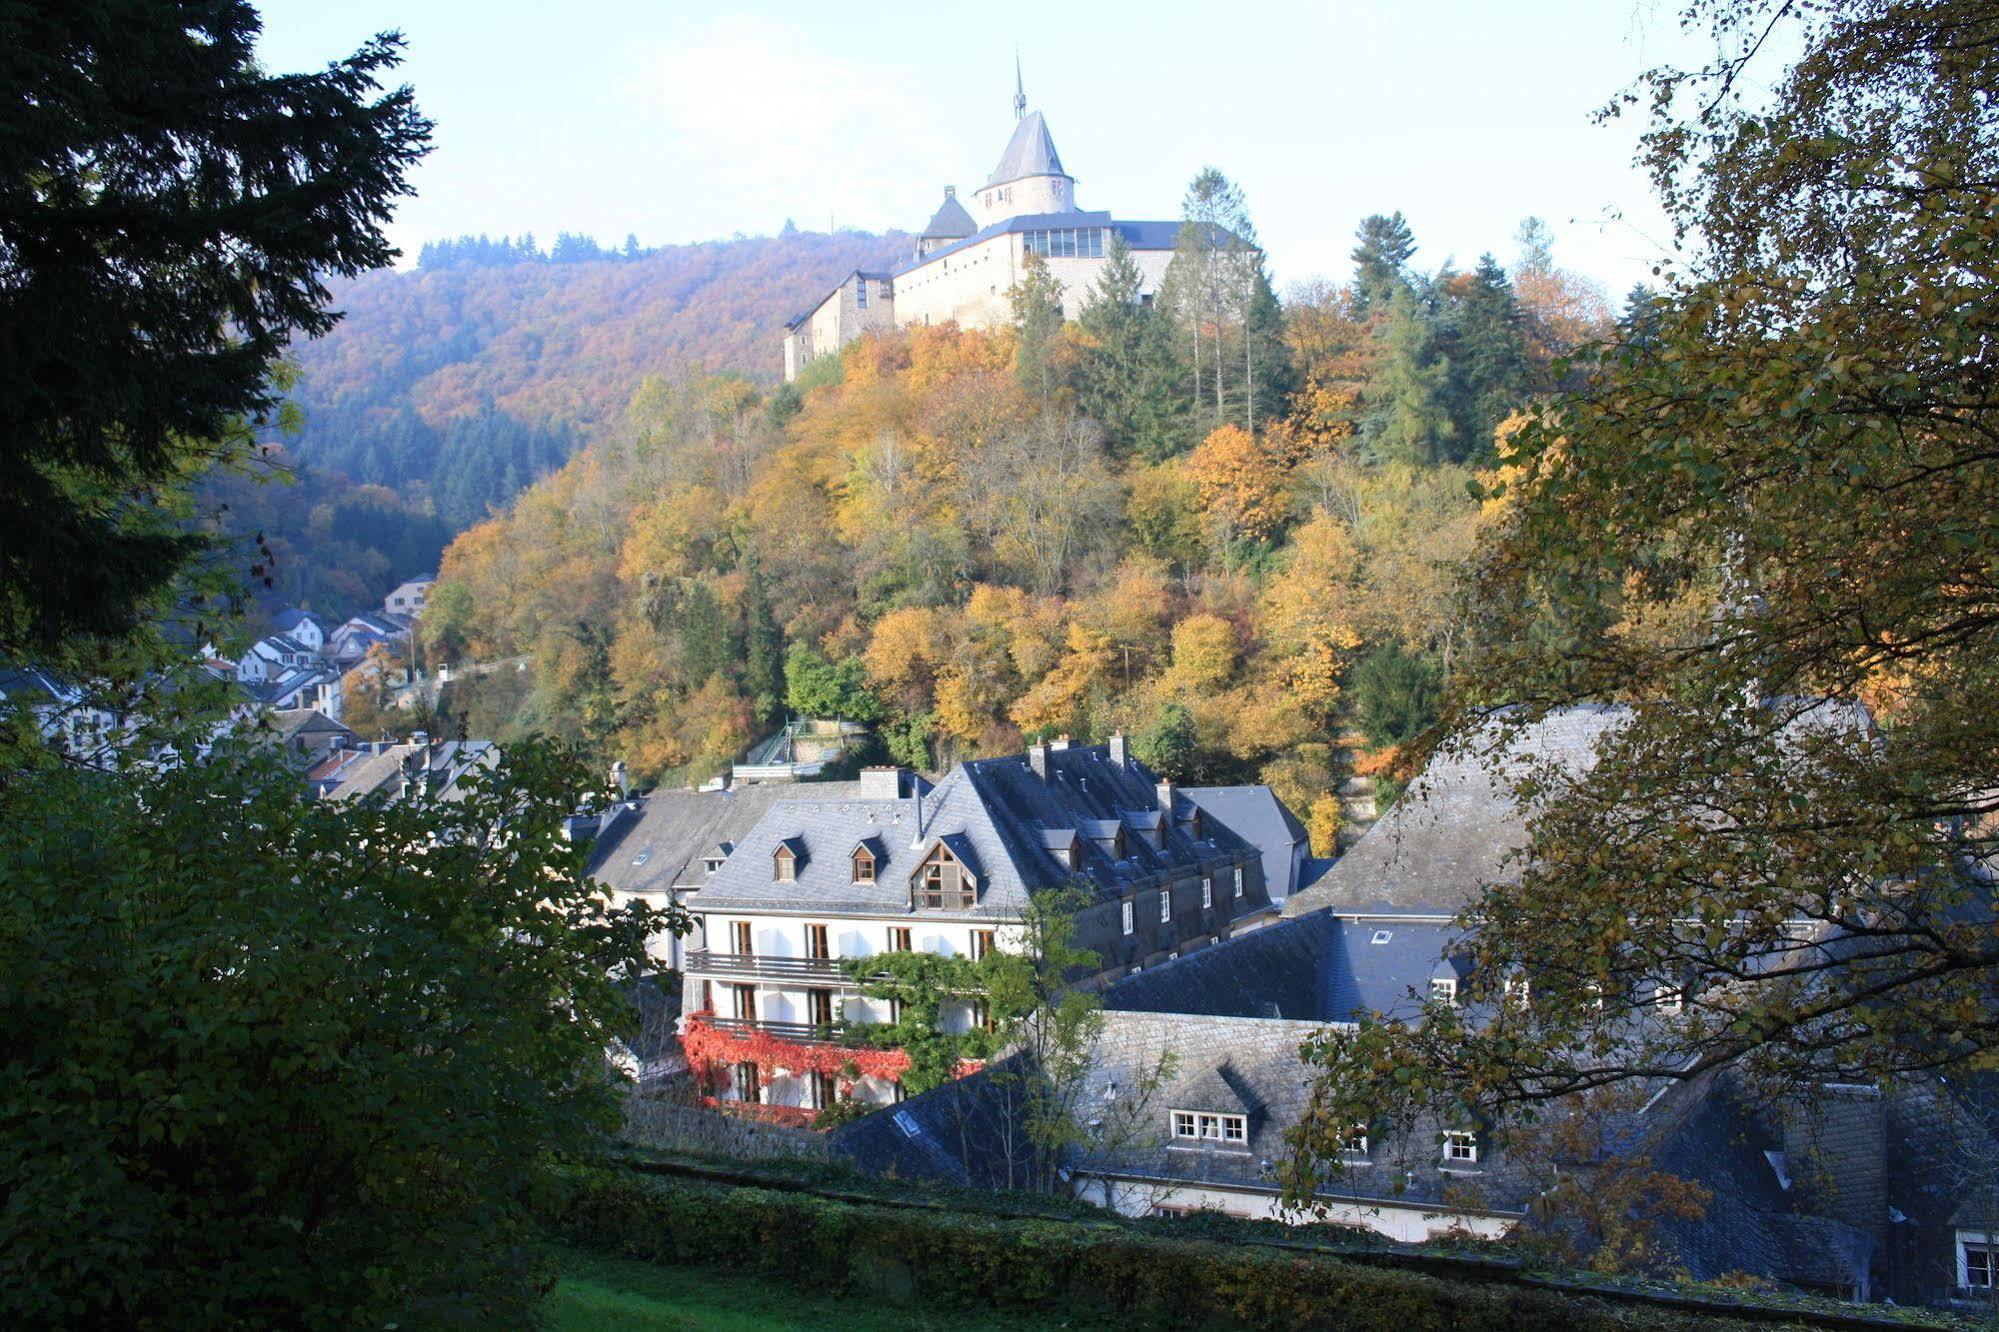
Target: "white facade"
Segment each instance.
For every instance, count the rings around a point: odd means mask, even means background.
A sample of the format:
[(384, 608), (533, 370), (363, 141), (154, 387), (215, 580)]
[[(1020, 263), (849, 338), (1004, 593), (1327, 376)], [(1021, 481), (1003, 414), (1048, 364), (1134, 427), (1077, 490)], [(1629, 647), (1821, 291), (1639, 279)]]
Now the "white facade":
[[(1131, 1216), (1204, 1210), (1253, 1219), (1296, 1220), (1285, 1213), (1275, 1190), (1239, 1189), (1216, 1185), (1115, 1178), (1107, 1180), (1078, 1180), (1077, 1197)], [(1342, 1225), (1362, 1227), (1399, 1242), (1418, 1243), (1455, 1235), (1490, 1240), (1502, 1239), (1518, 1222), (1518, 1215), (1382, 1203), (1371, 1200), (1324, 1200), (1324, 1213), (1314, 1218)]]

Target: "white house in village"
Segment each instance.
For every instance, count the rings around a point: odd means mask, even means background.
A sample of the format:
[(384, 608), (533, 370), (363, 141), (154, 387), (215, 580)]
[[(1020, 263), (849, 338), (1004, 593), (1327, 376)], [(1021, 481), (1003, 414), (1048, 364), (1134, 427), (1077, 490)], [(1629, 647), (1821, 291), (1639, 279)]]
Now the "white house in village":
[(1012, 316), (1007, 293), (1022, 276), (1027, 254), (1039, 255), (1061, 287), (1064, 317), (1078, 316), (1103, 268), (1113, 235), (1122, 237), (1141, 273), (1140, 300), (1149, 304), (1159, 290), (1179, 235), (1179, 221), (1118, 221), (1107, 211), (1082, 211), (1076, 206), (1075, 179), (1065, 170), (1041, 111), (1028, 112), (1024, 92), (1017, 88), (1014, 104), (1016, 127), (995, 168), (980, 187), (963, 197), (951, 185), (907, 259), (885, 271), (854, 271), (810, 309), (788, 322), (784, 342), (784, 374), (789, 383), (814, 359), (837, 350), (867, 332), (895, 327), (952, 323), (973, 329), (1002, 323)]
[(426, 574), (401, 583), (385, 597), (383, 607), (386, 613), (407, 620), (420, 614), (426, 603), (428, 594), (435, 581), (435, 576)]
[[(883, 1002), (863, 998), (840, 962), (900, 950), (979, 958), (992, 949), (1017, 950), (1031, 893), (1068, 884), (1088, 885), (1094, 900), (1075, 917), (1073, 942), (1097, 954), (1107, 975), (1121, 975), (1205, 948), (1269, 922), (1277, 914), (1265, 890), (1261, 849), (1142, 768), (1119, 735), (1103, 746), (1034, 745), (1024, 755), (963, 762), (934, 786), (897, 768), (865, 771), (858, 789), (831, 799), (790, 798), (772, 804), (738, 840), (704, 855), (703, 882), (688, 903), (701, 919), (702, 945), (684, 955), (689, 1058), (704, 1058), (721, 1098), (810, 1113), (842, 1096), (878, 1103), (900, 1098), (900, 1084), (886, 1075), (841, 1078), (836, 1024), (894, 1020)], [(762, 1037), (789, 1043), (819, 1069), (783, 1062), (755, 1063)], [(981, 1019), (971, 1005), (946, 1006), (944, 1023), (961, 1030)]]

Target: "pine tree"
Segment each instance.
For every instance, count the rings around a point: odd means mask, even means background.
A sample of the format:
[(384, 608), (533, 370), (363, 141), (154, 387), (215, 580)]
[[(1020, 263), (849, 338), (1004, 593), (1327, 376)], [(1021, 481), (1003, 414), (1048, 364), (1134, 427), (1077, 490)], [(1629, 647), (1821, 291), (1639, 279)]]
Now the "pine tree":
[(1126, 451), (1136, 444), (1141, 384), (1141, 358), (1151, 311), (1140, 303), (1142, 275), (1123, 236), (1113, 231), (1104, 267), (1086, 299), (1077, 321), (1086, 343), (1078, 374), (1078, 402), (1083, 411), (1102, 425), (1112, 449)]
[(1526, 401), (1529, 383), (1525, 333), (1513, 288), (1505, 272), (1490, 254), (1485, 254), (1472, 274), (1457, 285), (1461, 293), (1454, 314), (1449, 360), (1453, 373), (1453, 412), (1458, 426), (1451, 458), (1483, 465), (1493, 460), (1493, 435), (1499, 423)]
[(1553, 271), (1553, 234), (1545, 221), (1537, 216), (1530, 216), (1522, 220), (1514, 236), (1520, 252), (1516, 270), (1522, 275), (1545, 276)]
[(1404, 284), (1393, 291), (1382, 338), (1383, 356), (1380, 370), (1368, 391), (1367, 441), (1374, 453), (1384, 459), (1428, 465), (1448, 457), (1457, 433), (1449, 404), (1450, 362), (1437, 352), (1429, 312), (1413, 289)]
[(746, 611), (744, 687), (750, 698), (754, 716), (760, 722), (768, 723), (780, 718), (785, 696), (784, 663), (782, 633), (775, 620), (760, 571), (753, 562), (750, 567)]
[(1624, 309), (1619, 318), (1618, 326), (1624, 342), (1631, 347), (1643, 350), (1656, 344), (1660, 316), (1657, 304), (1661, 296), (1655, 289), (1644, 283), (1637, 283), (1627, 293)]
[(1055, 366), (1064, 319), (1061, 299), (1063, 284), (1056, 280), (1041, 256), (1029, 252), (1025, 257), (1023, 276), (1008, 291), (1015, 335), (1015, 374), (1024, 389), (1046, 400), (1055, 390)]
[(1363, 219), (1357, 233), (1358, 244), (1351, 254), (1356, 269), (1354, 283), (1356, 312), (1361, 315), (1386, 308), (1395, 290), (1406, 283), (1406, 266), (1418, 248), (1405, 218), (1399, 210), (1391, 215), (1371, 215)]
[(695, 580), (688, 591), (679, 629), (682, 661), (686, 683), (690, 689), (697, 689), (723, 668), (728, 659), (728, 633), (720, 606), (707, 581)]

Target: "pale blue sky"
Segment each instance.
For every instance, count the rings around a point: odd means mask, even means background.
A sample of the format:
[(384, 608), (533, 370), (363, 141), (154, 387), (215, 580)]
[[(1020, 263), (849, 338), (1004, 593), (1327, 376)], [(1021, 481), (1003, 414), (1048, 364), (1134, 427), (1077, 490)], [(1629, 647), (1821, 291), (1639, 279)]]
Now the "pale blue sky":
[(1558, 260), (1603, 282), (1614, 297), (1645, 274), (1669, 238), (1643, 177), (1631, 164), (1635, 124), (1592, 125), (1589, 113), (1657, 60), (1688, 55), (1669, 0), (1327, 0), (1287, 3), (1105, 5), (1011, 0), (986, 5), (646, 3), (636, 0), (265, 0), (263, 59), (273, 69), (313, 68), (383, 28), (402, 28), (410, 42), (405, 74), (438, 124), (437, 142), (393, 228), (400, 245), (466, 232), (587, 231), (610, 245), (631, 231), (650, 244), (773, 232), (791, 217), (802, 227), (916, 228), (950, 182), (968, 191), (991, 170), (1010, 132), (1014, 44), (1020, 44), (1030, 104), (1044, 112), (1082, 205), (1130, 218), (1175, 217), (1186, 180), (1207, 163), (1242, 183), (1279, 283), (1320, 275), (1345, 281), (1354, 228), (1365, 213), (1403, 209), (1419, 241), (1418, 265), (1470, 264), (1488, 248), (1510, 263), (1518, 220), (1537, 213), (1555, 228)]

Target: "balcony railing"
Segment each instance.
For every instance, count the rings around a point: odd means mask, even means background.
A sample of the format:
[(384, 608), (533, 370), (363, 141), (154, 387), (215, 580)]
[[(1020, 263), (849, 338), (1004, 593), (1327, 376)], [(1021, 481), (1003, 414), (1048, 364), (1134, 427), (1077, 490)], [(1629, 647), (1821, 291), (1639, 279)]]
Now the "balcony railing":
[(723, 976), (743, 976), (772, 981), (806, 983), (821, 985), (830, 984), (852, 985), (838, 960), (763, 956), (721, 952), (699, 948), (687, 954), (684, 969), (689, 973)]
[(787, 1041), (822, 1044), (839, 1044), (833, 1038), (835, 1029), (831, 1024), (823, 1025), (793, 1022), (702, 1015), (700, 1019), (718, 1030), (741, 1036), (751, 1035), (759, 1032)]

